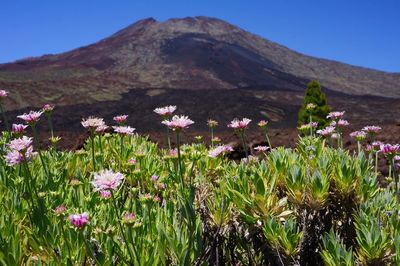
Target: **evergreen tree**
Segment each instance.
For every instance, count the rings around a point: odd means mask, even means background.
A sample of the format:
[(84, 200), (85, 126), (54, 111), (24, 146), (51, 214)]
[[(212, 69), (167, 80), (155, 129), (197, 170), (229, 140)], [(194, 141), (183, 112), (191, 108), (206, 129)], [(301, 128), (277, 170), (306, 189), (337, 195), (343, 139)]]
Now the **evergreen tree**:
[(306, 124), (310, 122), (310, 117), (312, 122), (318, 122), (318, 128), (324, 128), (328, 123), (326, 117), (332, 108), (327, 104), (326, 95), (321, 91), (321, 87), (319, 81), (313, 80), (308, 83), (305, 95), (303, 104), (300, 109), (298, 115), (298, 124), (301, 125)]

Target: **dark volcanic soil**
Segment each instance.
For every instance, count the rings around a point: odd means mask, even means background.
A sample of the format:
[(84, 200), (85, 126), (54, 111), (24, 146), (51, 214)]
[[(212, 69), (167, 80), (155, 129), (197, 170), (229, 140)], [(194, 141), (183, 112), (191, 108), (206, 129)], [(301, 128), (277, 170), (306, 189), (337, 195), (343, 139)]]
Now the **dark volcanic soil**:
[[(160, 122), (160, 117), (153, 112), (154, 108), (166, 105), (177, 105), (179, 110), (175, 113), (188, 115), (196, 123), (185, 132), (185, 141), (194, 141), (194, 135), (204, 135), (208, 141), (208, 129), (205, 121), (209, 118), (217, 120), (220, 124), (215, 131), (215, 135), (221, 137), (224, 143), (230, 143), (237, 142), (237, 137), (225, 126), (234, 118), (248, 117), (253, 120), (248, 133), (250, 142), (254, 144), (261, 143), (265, 140), (256, 125), (259, 120), (264, 119), (270, 121), (270, 137), (274, 146), (280, 145), (293, 146), (297, 139), (297, 113), (303, 98), (303, 93), (291, 91), (238, 89), (228, 90), (193, 90), (135, 89), (123, 95), (121, 101), (107, 101), (89, 105), (81, 104), (69, 106), (57, 106), (54, 112), (54, 128), (62, 138), (60, 148), (72, 149), (80, 146), (86, 136), (80, 122), (84, 117), (93, 116), (103, 117), (109, 125), (113, 124), (112, 117), (121, 114), (129, 114), (128, 124), (136, 128), (138, 133), (149, 135), (151, 139), (157, 142), (161, 145), (165, 145), (164, 127)], [(399, 132), (400, 121), (399, 116), (400, 104), (397, 100), (378, 97), (351, 96), (335, 94), (328, 92), (328, 101), (334, 110), (345, 110), (347, 118), (351, 125), (344, 134), (357, 130), (366, 125), (381, 125), (384, 129), (380, 137), (382, 141), (395, 143), (400, 142)], [(13, 122), (19, 122), (16, 116), (30, 109), (26, 109), (7, 113), (9, 119)], [(39, 129), (43, 135), (42, 140), (46, 140), (47, 124), (44, 120), (40, 122)], [(347, 145), (351, 145), (350, 140), (346, 140)]]

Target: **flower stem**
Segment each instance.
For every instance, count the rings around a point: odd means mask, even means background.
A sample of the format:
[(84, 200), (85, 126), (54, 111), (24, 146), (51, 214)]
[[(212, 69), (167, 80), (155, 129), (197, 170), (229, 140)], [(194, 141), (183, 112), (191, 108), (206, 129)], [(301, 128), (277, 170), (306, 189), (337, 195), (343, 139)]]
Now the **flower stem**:
[(211, 132), (211, 146), (213, 149), (214, 145), (214, 136), (213, 127), (210, 128)]
[(182, 189), (184, 188), (184, 182), (182, 170), (181, 156), (180, 147), (180, 136), (179, 131), (176, 131), (177, 148), (178, 156), (178, 160), (179, 172), (181, 181)]
[(11, 131), (10, 130), (7, 118), (2, 105), (0, 102), (0, 109), (4, 122), (5, 126), (7, 131)]
[(378, 152), (375, 152), (375, 174), (377, 177), (378, 173)]
[(170, 131), (168, 127), (166, 128), (167, 140), (169, 150), (171, 150), (171, 146), (170, 135)]
[(113, 191), (111, 191), (113, 206), (114, 204), (114, 210), (117, 217), (120, 230), (124, 241), (127, 247), (130, 258), (132, 263), (135, 261), (132, 254), (130, 249), (129, 247), (129, 243), (126, 238), (123, 227), (121, 223), (121, 219), (116, 202), (115, 196)]
[(246, 144), (244, 134), (244, 132), (240, 132), (241, 139), (243, 148), (246, 156), (247, 159), (248, 157), (248, 153)]
[[(23, 164), (25, 168), (26, 174), (27, 175), (25, 179), (27, 188), (28, 188), (28, 192), (30, 195), (31, 202), (32, 206), (31, 206), (33, 210), (35, 206), (33, 196), (31, 182), (29, 181), (33, 180), (31, 175), (27, 161), (25, 154), (23, 154), (24, 158), (24, 162)], [(35, 194), (38, 195), (38, 194), (35, 190)]]
[(104, 157), (102, 143), (102, 138), (101, 134), (98, 135), (99, 139), (99, 146), (101, 157), (101, 161), (104, 165)]
[(265, 135), (267, 142), (268, 145), (270, 149), (270, 152), (272, 150), (272, 146), (267, 132), (267, 129), (265, 129)]
[(120, 159), (119, 164), (121, 169), (121, 167), (123, 158), (126, 156), (124, 156), (123, 141), (124, 135), (121, 134), (120, 139)]
[(50, 114), (46, 117), (48, 117), (48, 122), (51, 134), (51, 138), (54, 138), (54, 134), (52, 120), (52, 116)]
[(90, 132), (91, 144), (92, 161), (93, 166), (93, 170), (96, 171), (95, 153), (94, 137), (94, 133), (92, 129)]
[(67, 240), (66, 234), (64, 226), (64, 220), (65, 219), (61, 218), (61, 228), (65, 244), (67, 248), (67, 257), (68, 255), (67, 259), (69, 258), (70, 260), (71, 256), (71, 252), (70, 248), (69, 243)]
[(42, 166), (45, 172), (47, 178), (50, 178), (49, 172), (47, 167), (44, 161), (44, 159), (41, 150), (39, 146), (39, 139), (37, 131), (35, 125), (31, 125), (32, 131), (33, 131), (34, 139), (36, 143), (38, 152)]

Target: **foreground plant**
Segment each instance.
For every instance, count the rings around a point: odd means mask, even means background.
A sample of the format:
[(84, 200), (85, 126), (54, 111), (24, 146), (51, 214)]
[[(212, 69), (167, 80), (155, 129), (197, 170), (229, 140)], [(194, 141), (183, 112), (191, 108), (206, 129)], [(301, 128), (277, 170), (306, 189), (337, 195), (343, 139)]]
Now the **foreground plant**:
[(90, 117), (89, 118), (83, 119), (83, 121), (81, 123), (83, 127), (89, 130), (90, 137), (91, 141), (92, 160), (93, 170), (96, 171), (96, 167), (95, 150), (94, 140), (95, 134), (96, 129), (101, 127), (105, 126), (105, 123), (102, 118)]
[[(173, 113), (175, 112), (177, 107), (175, 106), (169, 105), (171, 106), (167, 106), (154, 109), (154, 112), (159, 115), (161, 116), (163, 121), (168, 120), (172, 117)], [(166, 129), (167, 138), (168, 148), (171, 149), (170, 132), (169, 133), (170, 129), (168, 126)]]
[(166, 120), (162, 121), (163, 124), (176, 133), (177, 151), (178, 158), (179, 172), (179, 176), (180, 174), (182, 189), (184, 186), (184, 179), (182, 169), (182, 165), (180, 145), (180, 135), (181, 131), (187, 128), (191, 125), (195, 123), (186, 116), (180, 116), (174, 115), (171, 120)]
[(232, 120), (228, 126), (229, 128), (233, 128), (239, 135), (242, 142), (242, 146), (244, 150), (247, 159), (248, 155), (248, 151), (246, 143), (245, 134), (246, 129), (247, 129), (249, 124), (251, 121), (251, 120), (247, 118), (243, 118), (242, 120), (236, 119)]
[[(207, 147), (202, 140), (190, 145), (181, 143), (181, 133), (194, 123), (187, 116), (175, 116), (163, 122), (169, 130), (175, 131), (177, 139), (176, 149), (162, 149), (145, 137), (133, 133), (134, 129), (126, 125), (125, 117), (119, 116), (114, 121), (118, 124), (111, 133), (101, 118), (92, 118), (81, 121), (91, 134), (81, 151), (42, 151), (43, 159), (51, 169), (52, 179), (48, 178), (31, 143), (35, 140), (24, 135), (25, 125), (14, 125), (11, 141), (6, 132), (0, 139), (3, 148), (0, 163), (0, 200), (2, 208), (0, 214), (0, 264), (8, 265), (35, 264), (42, 265), (308, 265), (395, 265), (399, 263), (400, 237), (399, 203), (395, 191), (400, 149), (397, 145), (381, 145), (369, 143), (376, 153), (383, 154), (392, 165), (390, 177), (395, 182), (384, 188), (378, 185), (376, 160), (362, 152), (354, 153), (344, 149), (339, 145), (327, 145), (323, 137), (313, 136), (301, 137), (294, 148), (260, 146), (252, 147), (259, 157), (249, 156), (241, 160), (230, 160), (228, 155), (234, 151), (232, 146), (214, 143), (214, 147)], [(250, 121), (245, 119), (233, 122), (236, 133), (246, 132)], [(342, 119), (335, 115), (335, 125), (331, 120), (332, 135), (341, 133), (338, 125)]]

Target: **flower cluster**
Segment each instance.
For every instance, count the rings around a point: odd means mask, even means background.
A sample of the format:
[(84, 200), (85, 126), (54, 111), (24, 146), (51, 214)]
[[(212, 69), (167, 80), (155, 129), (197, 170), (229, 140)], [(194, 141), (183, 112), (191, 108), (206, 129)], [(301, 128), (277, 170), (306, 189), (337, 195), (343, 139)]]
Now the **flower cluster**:
[(243, 118), (242, 120), (236, 119), (232, 120), (228, 126), (230, 128), (236, 129), (238, 130), (242, 130), (247, 129), (249, 124), (252, 120), (251, 120), (247, 118)]
[(12, 140), (8, 145), (9, 150), (5, 156), (6, 163), (10, 166), (14, 166), (20, 164), (25, 161), (29, 161), (36, 153), (33, 152), (32, 142), (32, 138), (31, 138), (24, 136), (23, 137)]
[(313, 129), (317, 128), (318, 124), (318, 122), (312, 122), (305, 124), (301, 125), (298, 129), (302, 131), (305, 131), (309, 130), (313, 128)]
[(105, 125), (101, 125), (97, 127), (96, 127), (95, 131), (97, 134), (101, 134), (106, 132), (107, 131), (109, 127), (108, 126), (104, 124)]
[(342, 112), (335, 111), (337, 112), (330, 112), (327, 116), (328, 119), (336, 120), (340, 119), (344, 116), (345, 112), (346, 111), (340, 111)]
[(208, 156), (211, 157), (217, 157), (219, 156), (233, 151), (233, 148), (231, 146), (227, 145), (220, 145), (209, 151)]
[(32, 125), (36, 124), (40, 119), (40, 117), (43, 113), (43, 111), (30, 111), (29, 113), (25, 113), (22, 115), (16, 116), (19, 118), (25, 121), (27, 124)]
[(380, 147), (380, 153), (387, 157), (393, 157), (398, 153), (400, 152), (400, 145), (398, 144), (394, 145), (390, 144), (382, 144)]
[(12, 128), (11, 131), (14, 136), (20, 136), (25, 133), (25, 129), (29, 126), (21, 124), (12, 124)]
[(171, 106), (167, 106), (159, 108), (154, 109), (154, 112), (159, 115), (166, 117), (168, 117), (172, 115), (175, 111), (177, 107), (175, 106), (169, 105)]
[(366, 126), (362, 128), (362, 132), (363, 131), (371, 135), (377, 134), (380, 130), (381, 131), (382, 128), (378, 126)]
[(270, 148), (268, 146), (264, 146), (261, 145), (254, 147), (254, 150), (261, 152), (265, 152)]
[(335, 127), (331, 126), (329, 126), (321, 130), (317, 130), (317, 134), (319, 134), (325, 137), (329, 137), (333, 134), (335, 133)]
[(96, 130), (96, 128), (106, 125), (103, 119), (104, 118), (90, 117), (89, 118), (83, 119), (81, 123), (83, 127), (92, 130)]
[(129, 115), (121, 115), (113, 117), (113, 120), (119, 124), (122, 124), (126, 123), (128, 116)]
[(72, 225), (79, 229), (80, 229), (86, 226), (87, 222), (88, 224), (89, 214), (86, 212), (79, 214), (71, 214), (69, 217), (69, 219)]
[(187, 116), (182, 116), (174, 115), (171, 120), (166, 120), (162, 121), (162, 124), (166, 125), (169, 128), (173, 130), (180, 130), (188, 128), (190, 125), (194, 124), (194, 121), (190, 120)]
[(54, 105), (49, 104), (45, 104), (42, 108), (42, 112), (46, 114), (47, 115), (51, 114), (55, 107)]
[(259, 121), (257, 125), (261, 128), (263, 128), (267, 127), (268, 123), (268, 121), (264, 120), (260, 120), (262, 121)]
[(354, 138), (355, 139), (360, 142), (361, 141), (363, 141), (366, 137), (366, 133), (363, 131), (356, 131), (351, 133), (350, 132), (350, 137)]
[(116, 173), (111, 170), (103, 170), (98, 173), (94, 173), (94, 181), (92, 182), (93, 188), (94, 186), (94, 191), (101, 191), (105, 190), (109, 191), (112, 190), (116, 190), (120, 184), (121, 184), (125, 177), (122, 173), (116, 172)]
[(66, 213), (67, 209), (65, 206), (65, 205), (62, 204), (58, 206), (53, 210), (55, 214), (55, 215), (59, 216), (63, 216)]
[(136, 129), (129, 126), (113, 126), (114, 131), (119, 134), (122, 135), (133, 135), (133, 134), (135, 130)]

